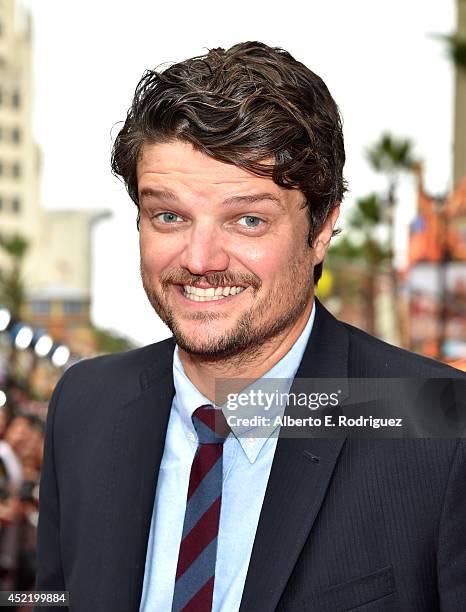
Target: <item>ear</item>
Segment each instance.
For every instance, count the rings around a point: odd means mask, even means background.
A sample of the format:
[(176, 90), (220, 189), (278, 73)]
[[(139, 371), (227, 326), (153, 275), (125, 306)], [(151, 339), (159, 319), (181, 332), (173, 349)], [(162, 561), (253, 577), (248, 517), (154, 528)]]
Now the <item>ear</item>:
[(316, 237), (313, 243), (313, 263), (316, 265), (322, 262), (324, 258), (332, 237), (334, 228), (338, 219), (340, 212), (340, 204), (338, 201), (332, 210), (332, 211), (323, 225), (319, 233)]

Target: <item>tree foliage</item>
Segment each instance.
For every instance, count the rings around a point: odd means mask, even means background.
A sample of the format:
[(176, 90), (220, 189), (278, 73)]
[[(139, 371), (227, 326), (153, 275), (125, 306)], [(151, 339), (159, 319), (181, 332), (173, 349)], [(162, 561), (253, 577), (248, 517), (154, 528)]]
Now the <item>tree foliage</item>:
[(402, 138), (398, 138), (386, 132), (372, 146), (367, 149), (366, 154), (368, 160), (372, 168), (376, 171), (381, 173), (390, 174), (402, 171), (412, 170), (417, 160), (414, 157), (412, 151), (413, 146), (411, 139)]
[(19, 234), (15, 234), (10, 236), (0, 235), (0, 248), (6, 254), (10, 264), (7, 269), (0, 269), (0, 300), (4, 305), (8, 307), (13, 317), (20, 318), (20, 309), (25, 299), (25, 288), (22, 274), (22, 270), (24, 258), (29, 248), (29, 242), (26, 238)]
[(130, 350), (135, 348), (135, 345), (128, 339), (114, 332), (93, 326), (92, 329), (96, 342), (96, 348), (98, 352), (105, 353), (115, 353)]
[(330, 258), (335, 257), (361, 263), (368, 268), (369, 273), (373, 273), (373, 268), (390, 262), (391, 250), (384, 240), (378, 237), (377, 232), (383, 222), (382, 210), (383, 204), (378, 194), (373, 193), (355, 201), (355, 207), (349, 216), (346, 233), (339, 241), (330, 248), (329, 253)]
[(462, 69), (466, 69), (466, 38), (462, 36), (456, 35), (437, 35), (437, 39), (438, 38), (443, 41), (446, 45), (449, 58), (453, 61), (454, 65)]

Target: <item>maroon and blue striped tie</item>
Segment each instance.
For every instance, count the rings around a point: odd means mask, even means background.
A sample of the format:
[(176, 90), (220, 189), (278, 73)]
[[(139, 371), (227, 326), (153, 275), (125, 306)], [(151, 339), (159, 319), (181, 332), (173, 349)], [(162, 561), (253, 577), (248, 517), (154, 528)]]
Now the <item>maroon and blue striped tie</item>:
[(230, 430), (222, 411), (207, 405), (198, 408), (193, 414), (192, 420), (198, 436), (199, 444), (191, 468), (186, 508), (176, 574), (172, 612), (211, 612), (215, 575), (215, 569), (222, 491), (223, 470), (222, 466), (223, 444)]

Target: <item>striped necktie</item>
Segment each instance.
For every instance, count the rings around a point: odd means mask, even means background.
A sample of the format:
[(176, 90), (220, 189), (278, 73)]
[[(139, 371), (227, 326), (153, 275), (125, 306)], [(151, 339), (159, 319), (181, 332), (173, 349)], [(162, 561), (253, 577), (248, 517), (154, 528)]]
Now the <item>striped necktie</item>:
[(172, 608), (172, 612), (209, 612), (212, 608), (215, 569), (222, 490), (222, 466), (223, 444), (230, 430), (222, 411), (209, 405), (199, 407), (193, 414), (192, 419), (198, 436), (199, 444), (191, 468), (183, 530), (178, 559)]

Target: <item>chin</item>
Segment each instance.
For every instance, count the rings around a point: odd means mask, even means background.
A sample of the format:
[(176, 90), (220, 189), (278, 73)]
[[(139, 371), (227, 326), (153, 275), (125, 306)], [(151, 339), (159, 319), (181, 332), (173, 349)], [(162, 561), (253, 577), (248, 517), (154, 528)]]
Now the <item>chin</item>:
[(263, 336), (260, 334), (245, 333), (241, 326), (237, 329), (230, 330), (226, 333), (224, 329), (214, 334), (200, 334), (198, 329), (194, 334), (183, 333), (181, 329), (175, 327), (172, 330), (175, 341), (182, 350), (189, 354), (197, 357), (206, 361), (220, 361), (242, 355), (244, 358), (246, 353), (250, 357), (261, 352), (261, 347), (263, 343)]
[(243, 349), (233, 345), (229, 346), (209, 345), (185, 343), (181, 340), (177, 340), (175, 339), (179, 347), (188, 354), (199, 358), (207, 362), (223, 361), (225, 359), (234, 357), (242, 353)]
[(234, 355), (238, 352), (238, 346), (230, 338), (231, 334), (225, 334), (225, 330), (214, 333), (210, 330), (205, 329), (203, 334), (202, 326), (198, 326), (195, 332), (191, 332), (175, 325), (172, 329), (173, 336), (179, 347), (187, 353), (193, 355), (210, 359), (219, 359)]
[(209, 336), (205, 335), (200, 335), (199, 331), (194, 334), (184, 333), (178, 329), (172, 330), (175, 341), (185, 352), (196, 355), (214, 356), (225, 352), (225, 340), (224, 336), (218, 335)]

